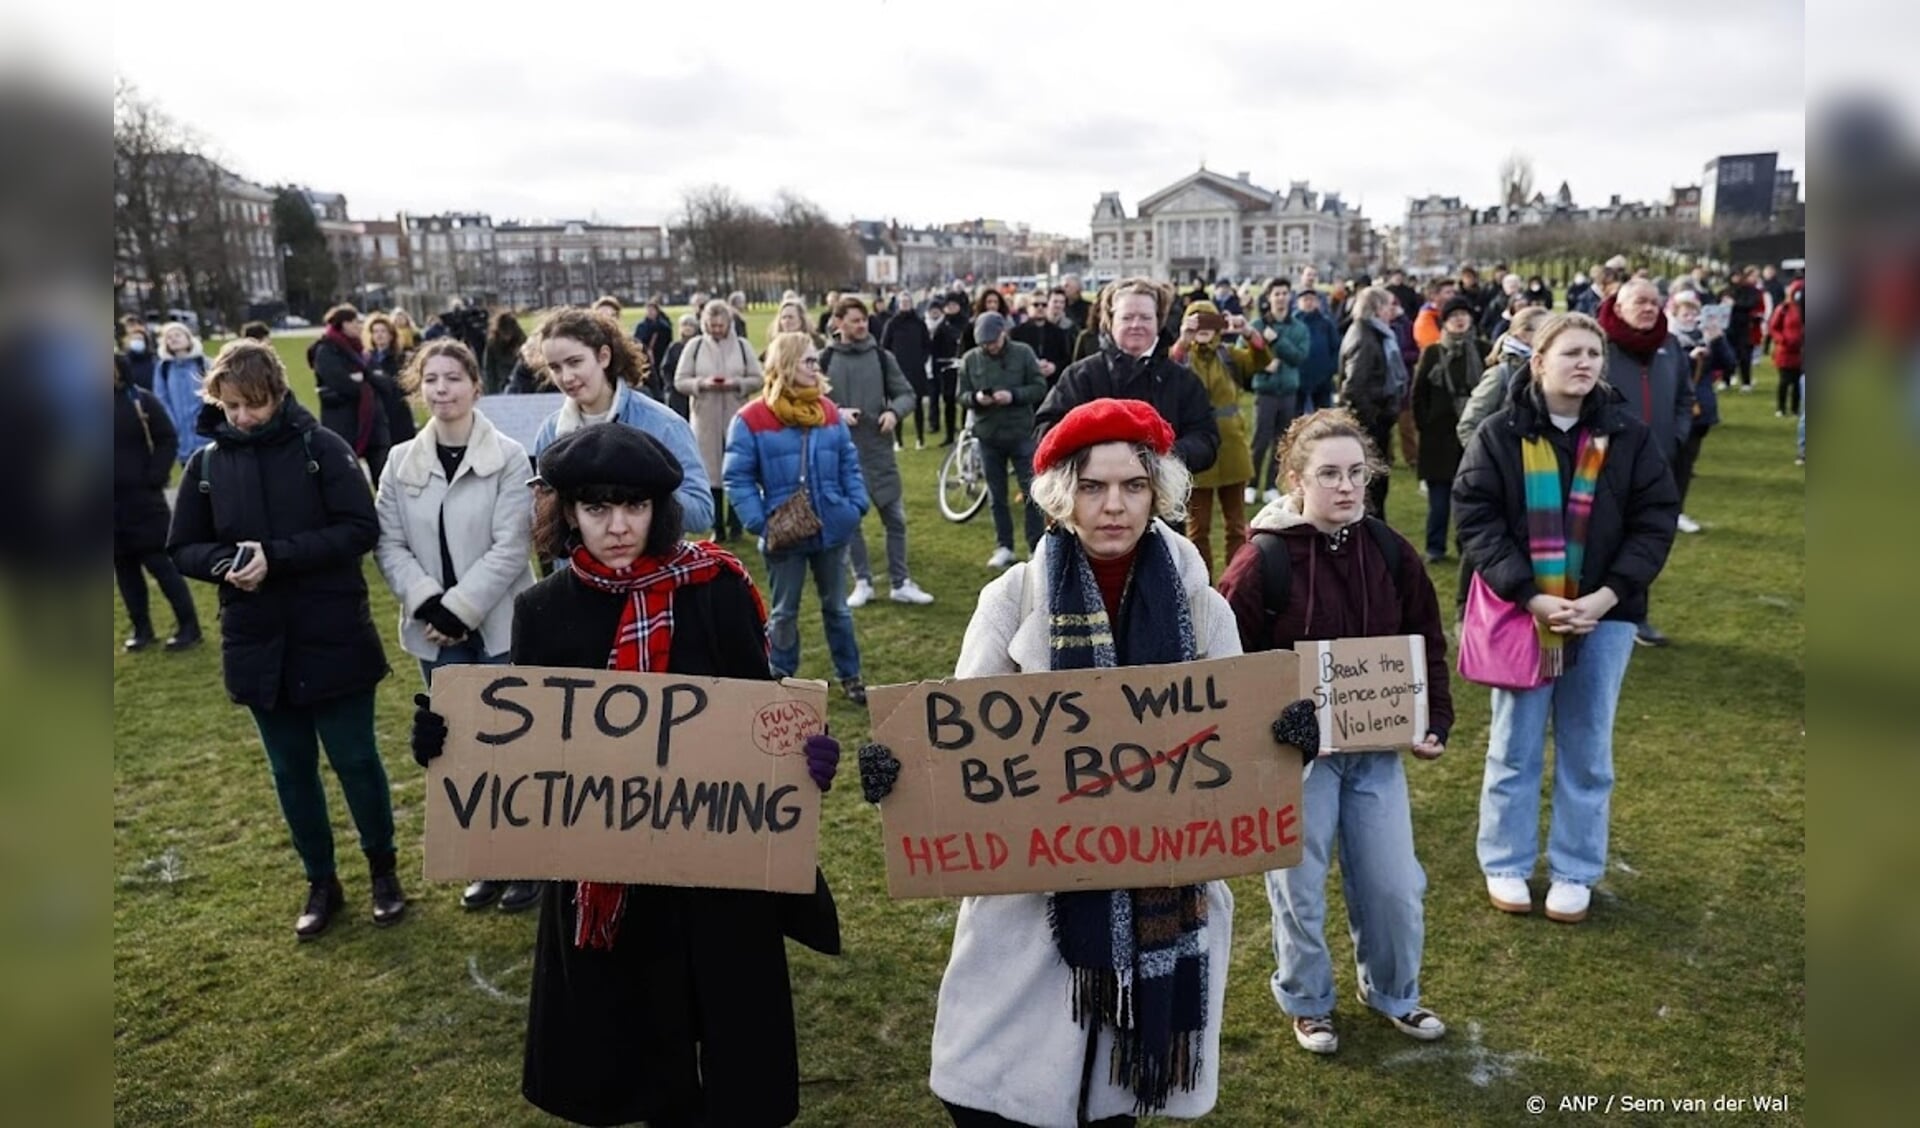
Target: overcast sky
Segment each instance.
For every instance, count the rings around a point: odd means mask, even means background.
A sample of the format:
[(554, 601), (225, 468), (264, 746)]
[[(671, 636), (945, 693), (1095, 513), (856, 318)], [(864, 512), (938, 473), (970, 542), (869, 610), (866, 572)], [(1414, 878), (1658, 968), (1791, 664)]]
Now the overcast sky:
[(840, 218), (894, 218), (918, 224), (987, 216), (1083, 235), (1100, 191), (1118, 190), (1126, 209), (1200, 165), (1277, 190), (1296, 178), (1360, 204), (1375, 222), (1402, 222), (1408, 196), (1439, 193), (1490, 206), (1502, 157), (1517, 149), (1533, 159), (1537, 187), (1550, 193), (1565, 178), (1579, 203), (1664, 198), (1669, 186), (1699, 182), (1702, 163), (1718, 154), (1774, 150), (1805, 182), (1803, 4), (1789, 0), (1619, 0), (1579, 4), (1314, 3), (1333, 19), (1310, 23), (1295, 4), (1039, 3), (976, 6), (880, 1), (516, 5), (509, 20), (480, 5), (390, 5), (346, 9), (219, 0), (158, 20), (150, 3), (119, 5), (114, 68), (201, 136), (237, 172), (264, 183), (295, 182), (347, 194), (353, 218), (391, 218), (396, 211), (479, 210), (495, 217), (669, 221), (685, 187), (720, 181), (756, 203), (792, 187)]

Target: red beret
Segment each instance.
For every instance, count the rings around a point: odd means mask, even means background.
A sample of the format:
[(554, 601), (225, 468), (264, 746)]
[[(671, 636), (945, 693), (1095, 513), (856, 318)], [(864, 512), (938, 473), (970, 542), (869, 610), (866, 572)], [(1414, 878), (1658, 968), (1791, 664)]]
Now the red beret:
[(1034, 472), (1043, 472), (1078, 451), (1100, 443), (1119, 442), (1145, 445), (1161, 456), (1167, 454), (1174, 440), (1173, 429), (1148, 402), (1130, 399), (1102, 398), (1085, 403), (1072, 409), (1041, 440), (1034, 457)]

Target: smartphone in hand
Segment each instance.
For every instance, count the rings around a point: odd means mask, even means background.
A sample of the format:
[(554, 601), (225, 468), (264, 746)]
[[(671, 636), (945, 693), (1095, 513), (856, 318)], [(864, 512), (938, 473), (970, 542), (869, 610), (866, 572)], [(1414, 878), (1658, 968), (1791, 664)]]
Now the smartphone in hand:
[(256, 551), (252, 545), (241, 545), (237, 551), (229, 571), (236, 573), (242, 571), (251, 563)]

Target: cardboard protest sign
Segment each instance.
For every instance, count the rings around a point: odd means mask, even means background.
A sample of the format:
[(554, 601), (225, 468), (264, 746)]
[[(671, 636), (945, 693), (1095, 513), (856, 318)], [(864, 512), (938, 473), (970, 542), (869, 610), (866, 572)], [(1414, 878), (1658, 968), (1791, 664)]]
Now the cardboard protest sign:
[(559, 410), (565, 401), (565, 396), (559, 392), (486, 396), (478, 409), (499, 432), (518, 441), (531, 456), (534, 449), (534, 440), (545, 420)]
[(1428, 729), (1428, 697), (1425, 640), (1418, 634), (1296, 643), (1294, 650), (1300, 655), (1301, 696), (1315, 702), (1322, 753), (1403, 749), (1426, 737)]
[(572, 668), (449, 665), (434, 674), (433, 705), (449, 726), (445, 752), (428, 766), (425, 850), (427, 879), (560, 879), (799, 892), (814, 890), (820, 792), (805, 770), (805, 737), (824, 730), (826, 684), (803, 681), (766, 682)]
[(943, 680), (868, 689), (874, 739), (889, 746), (903, 766), (893, 791), (880, 805), (889, 891), (896, 898), (1170, 886), (1296, 865), (1301, 854), (1301, 761), (1297, 750), (1275, 743), (1270, 726), (1298, 683), (1297, 656), (1287, 650), (1204, 662)]

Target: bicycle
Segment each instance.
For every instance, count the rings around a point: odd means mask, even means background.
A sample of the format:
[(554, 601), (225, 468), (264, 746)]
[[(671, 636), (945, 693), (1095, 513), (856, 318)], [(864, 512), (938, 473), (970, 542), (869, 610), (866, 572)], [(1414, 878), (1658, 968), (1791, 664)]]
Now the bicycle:
[(978, 439), (973, 434), (973, 414), (968, 412), (965, 425), (939, 468), (937, 483), (940, 509), (947, 520), (963, 524), (977, 514), (986, 502), (988, 495), (986, 477)]

